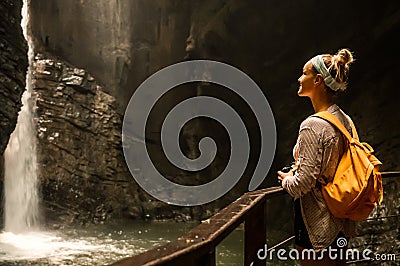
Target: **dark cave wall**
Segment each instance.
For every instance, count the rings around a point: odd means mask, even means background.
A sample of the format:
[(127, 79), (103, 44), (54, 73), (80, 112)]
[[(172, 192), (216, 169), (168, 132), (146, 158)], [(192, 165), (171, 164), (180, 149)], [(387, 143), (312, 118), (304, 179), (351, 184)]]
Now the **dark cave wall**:
[[(399, 43), (395, 34), (400, 22), (399, 5), (396, 1), (387, 1), (383, 4), (371, 1), (339, 1), (329, 10), (325, 2), (311, 0), (298, 2), (286, 1), (139, 1), (41, 1), (32, 2), (33, 22), (33, 31), (37, 41), (38, 51), (45, 50), (91, 72), (107, 91), (117, 99), (118, 112), (122, 114), (126, 104), (135, 89), (148, 76), (163, 67), (188, 58), (209, 58), (229, 63), (248, 73), (260, 86), (268, 98), (274, 112), (278, 129), (278, 146), (274, 169), (287, 162), (301, 120), (313, 112), (308, 100), (297, 98), (297, 79), (306, 60), (318, 53), (335, 52), (342, 47), (348, 47), (355, 52), (356, 61), (351, 69), (349, 90), (339, 100), (341, 107), (353, 117), (363, 139), (375, 147), (387, 170), (395, 169), (400, 156), (396, 149), (400, 141), (397, 126), (400, 119), (395, 100), (399, 95), (393, 76), (400, 71), (393, 54)], [(328, 10), (330, 19), (325, 15)]]
[(52, 1), (38, 0), (31, 3), (33, 32), (36, 42), (37, 52), (50, 52), (79, 67), (88, 69), (104, 87), (107, 92), (115, 96), (118, 101), (119, 112), (122, 113), (133, 91), (146, 77), (165, 66), (180, 61), (184, 57), (185, 41), (188, 34), (190, 22), (190, 1), (181, 1), (177, 0), (169, 1), (160, 0), (152, 1), (123, 1), (119, 0), (113, 1), (104, 0), (96, 1), (68, 1), (58, 0)]
[(19, 110), (21, 106), (21, 96), (25, 88), (25, 76), (28, 64), (27, 51), (27, 47), (20, 24), (22, 19), (21, 15), (22, 1), (5, 0), (0, 2), (0, 107), (0, 155), (2, 155), (8, 143), (9, 137), (15, 127)]

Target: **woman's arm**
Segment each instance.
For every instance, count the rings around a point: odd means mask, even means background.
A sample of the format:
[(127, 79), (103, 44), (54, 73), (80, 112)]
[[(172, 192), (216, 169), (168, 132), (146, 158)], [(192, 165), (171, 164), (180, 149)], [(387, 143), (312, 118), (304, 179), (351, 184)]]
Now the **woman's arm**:
[(310, 191), (312, 187), (314, 187), (319, 176), (320, 175), (323, 149), (322, 140), (320, 137), (310, 126), (303, 125), (300, 130), (298, 140), (298, 167), (294, 175), (290, 172), (287, 174), (280, 172), (277, 173), (282, 180), (282, 187), (292, 196), (296, 198), (300, 197)]

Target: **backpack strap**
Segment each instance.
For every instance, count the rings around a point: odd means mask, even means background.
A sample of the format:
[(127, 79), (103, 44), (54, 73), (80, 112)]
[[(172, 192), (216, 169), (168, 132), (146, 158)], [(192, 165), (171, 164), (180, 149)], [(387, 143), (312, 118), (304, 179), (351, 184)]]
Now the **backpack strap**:
[(321, 111), (311, 116), (314, 117), (318, 117), (323, 119), (331, 123), (332, 124), (341, 131), (343, 135), (345, 135), (349, 142), (354, 138), (354, 139), (358, 140), (358, 135), (354, 125), (350, 120), (350, 123), (352, 128), (352, 132), (354, 137), (352, 137), (348, 131), (345, 127), (336, 116), (331, 113), (327, 111)]

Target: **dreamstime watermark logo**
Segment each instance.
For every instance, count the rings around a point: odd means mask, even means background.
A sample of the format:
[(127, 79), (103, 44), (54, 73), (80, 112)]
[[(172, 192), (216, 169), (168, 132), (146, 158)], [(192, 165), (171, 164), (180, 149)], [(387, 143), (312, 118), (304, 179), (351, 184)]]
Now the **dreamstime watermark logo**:
[(346, 238), (341, 237), (336, 240), (336, 247), (330, 246), (317, 252), (313, 249), (304, 249), (300, 252), (299, 250), (295, 249), (291, 249), (288, 251), (284, 249), (276, 249), (272, 248), (268, 249), (268, 247), (265, 243), (264, 248), (258, 249), (257, 255), (258, 259), (263, 260), (273, 260), (275, 256), (279, 260), (285, 261), (288, 260), (321, 260), (327, 257), (332, 260), (360, 261), (367, 261), (365, 260), (374, 261), (396, 261), (396, 254), (374, 254), (372, 250), (368, 249), (364, 249), (361, 253), (358, 249), (346, 249), (348, 243)]
[(261, 147), (258, 162), (249, 185), (249, 190), (254, 190), (259, 186), (266, 176), (272, 163), (276, 146), (276, 131), (275, 122), (270, 105), (259, 87), (248, 75), (234, 67), (220, 62), (205, 60), (195, 60), (178, 63), (162, 69), (145, 80), (137, 89), (129, 101), (124, 117), (122, 129), (122, 140), (125, 159), (132, 175), (140, 186), (148, 193), (160, 200), (174, 205), (189, 206), (201, 205), (212, 201), (224, 195), (239, 181), (245, 170), (248, 163), (250, 151), (250, 142), (245, 125), (239, 114), (231, 106), (219, 99), (207, 96), (199, 96), (186, 99), (170, 110), (162, 124), (161, 133), (161, 141), (164, 152), (170, 163), (183, 170), (192, 171), (199, 171), (207, 167), (214, 159), (216, 155), (217, 147), (213, 139), (209, 137), (202, 138), (198, 144), (201, 155), (193, 160), (186, 157), (182, 152), (179, 145), (179, 133), (184, 125), (193, 118), (204, 117), (211, 118), (219, 122), (227, 131), (231, 144), (231, 151), (229, 160), (223, 172), (213, 180), (205, 184), (194, 186), (186, 186), (172, 182), (163, 176), (152, 163), (146, 147), (145, 134), (147, 121), (152, 108), (163, 95), (175, 87), (185, 83), (194, 82), (207, 82), (217, 84), (233, 91), (243, 99), (251, 109), (257, 120), (259, 130), (261, 134)]
[(346, 247), (348, 243), (347, 239), (343, 237), (339, 237), (336, 242), (336, 245), (340, 248)]

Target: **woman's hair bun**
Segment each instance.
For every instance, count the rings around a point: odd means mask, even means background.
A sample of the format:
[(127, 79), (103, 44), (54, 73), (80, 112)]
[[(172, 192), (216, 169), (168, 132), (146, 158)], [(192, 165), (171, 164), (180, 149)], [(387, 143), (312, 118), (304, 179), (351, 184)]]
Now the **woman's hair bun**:
[(349, 49), (343, 48), (338, 51), (335, 55), (327, 55), (324, 61), (326, 66), (327, 66), (328, 70), (331, 75), (338, 83), (343, 85), (341, 90), (345, 90), (347, 83), (349, 71), (349, 66), (353, 61), (354, 63), (354, 58), (352, 53)]
[(334, 55), (333, 56), (333, 61), (337, 64), (344, 65), (345, 67), (349, 67), (347, 66), (354, 61), (353, 55), (352, 54), (348, 49), (344, 48), (342, 49), (341, 49)]

